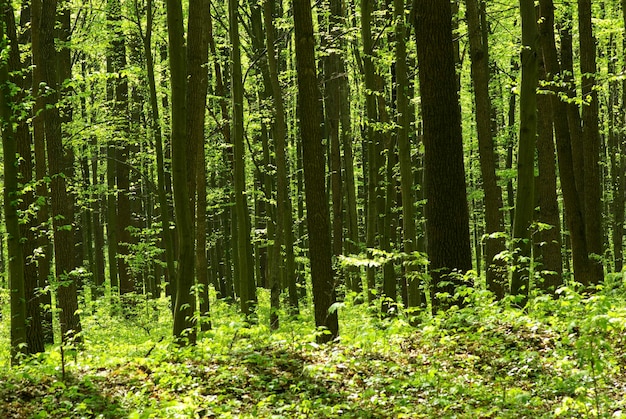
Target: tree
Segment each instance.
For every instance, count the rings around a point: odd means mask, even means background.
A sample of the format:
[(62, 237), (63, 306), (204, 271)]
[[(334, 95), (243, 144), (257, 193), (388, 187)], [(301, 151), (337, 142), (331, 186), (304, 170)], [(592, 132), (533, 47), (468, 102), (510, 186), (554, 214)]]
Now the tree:
[[(397, 127), (398, 159), (399, 158), (402, 205), (403, 249), (408, 255), (417, 250), (417, 236), (415, 216), (415, 194), (413, 190), (413, 171), (411, 159), (411, 145), (409, 139), (410, 119), (409, 94), (409, 84), (406, 45), (405, 41), (407, 30), (404, 0), (394, 0), (395, 36), (395, 52), (396, 60), (395, 71), (396, 75)], [(406, 265), (406, 275), (408, 283), (408, 300), (404, 303), (409, 307), (418, 307), (423, 304), (423, 297), (413, 260), (409, 259)]]
[(202, 293), (197, 293), (200, 297), (201, 311), (202, 315), (208, 315), (209, 310), (207, 269), (206, 262), (206, 177), (204, 136), (208, 81), (208, 72), (206, 67), (208, 62), (208, 29), (205, 23), (210, 13), (208, 0), (191, 1), (189, 6), (187, 58), (188, 84), (186, 92), (187, 108), (187, 155), (192, 157), (187, 159), (187, 187), (192, 215), (195, 214), (195, 258), (197, 279)]
[(446, 299), (443, 295), (453, 296), (457, 287), (463, 284), (462, 275), (472, 268), (469, 229), (469, 218), (464, 167), (460, 110), (452, 33), (452, 19), (450, 3), (446, 0), (414, 0), (413, 5), (415, 12), (415, 28), (423, 121), (424, 161), (425, 179), (427, 251), (430, 262), (429, 269), (432, 279), (433, 310), (448, 307), (453, 300)]
[(316, 327), (325, 329), (317, 338), (319, 342), (327, 342), (337, 337), (339, 332), (337, 311), (332, 309), (336, 299), (335, 295), (334, 274), (332, 266), (330, 240), (330, 227), (328, 203), (326, 199), (324, 153), (320, 128), (323, 118), (319, 104), (321, 97), (317, 82), (315, 54), (314, 49), (315, 43), (310, 0), (294, 0), (294, 22), (299, 105), (300, 115), (300, 131), (302, 139), (303, 154), (307, 156), (303, 163), (305, 182), (305, 193), (307, 217), (307, 227), (309, 235), (309, 253)]
[[(275, 30), (273, 22), (273, 10), (275, 10), (275, 0), (269, 0), (263, 4), (263, 13), (266, 32), (266, 42), (269, 73), (275, 110), (273, 132), (277, 176), (276, 213), (277, 223), (275, 235), (275, 241), (273, 250), (275, 263), (285, 261), (281, 267), (283, 278), (283, 284), (288, 287), (290, 304), (294, 310), (298, 310), (298, 299), (296, 283), (295, 261), (293, 248), (292, 213), (292, 205), (289, 193), (289, 170), (286, 152), (286, 137), (287, 133), (286, 118), (283, 100), (283, 93), (280, 85), (278, 64), (275, 53)], [(273, 274), (277, 276), (271, 281), (272, 291), (276, 295), (275, 287), (280, 287), (279, 278), (279, 269), (274, 269)], [(284, 246), (285, 258), (281, 257), (283, 245)]]
[(154, 59), (152, 53), (152, 44), (153, 22), (154, 11), (152, 5), (152, 0), (148, 0), (146, 5), (147, 11), (147, 19), (145, 36), (143, 38), (144, 53), (146, 62), (146, 68), (149, 90), (152, 128), (155, 146), (157, 179), (157, 192), (160, 210), (161, 226), (161, 233), (165, 254), (167, 270), (170, 278), (175, 278), (175, 263), (174, 246), (172, 234), (170, 227), (170, 218), (169, 207), (166, 184), (163, 143), (159, 107), (157, 96), (156, 83), (154, 68)]
[(520, 92), (520, 125), (517, 170), (517, 187), (515, 205), (515, 216), (513, 226), (513, 239), (516, 255), (514, 271), (511, 284), (511, 294), (523, 296), (522, 303), (526, 302), (528, 295), (530, 283), (530, 262), (532, 255), (531, 233), (530, 229), (535, 208), (534, 189), (535, 148), (537, 133), (537, 96), (536, 91), (538, 83), (538, 32), (534, 4), (533, 0), (520, 0), (520, 11), (522, 26), (522, 46), (520, 57), (522, 77)]
[[(557, 189), (556, 156), (553, 132), (553, 120), (551, 115), (550, 98), (545, 94), (539, 94), (537, 98), (538, 121), (537, 128), (538, 132), (537, 141), (537, 158), (538, 174), (536, 192), (539, 213), (537, 218), (538, 226), (535, 236), (539, 246), (538, 252), (534, 256), (534, 261), (540, 263), (542, 283), (538, 284), (540, 288), (552, 292), (556, 291), (562, 284), (562, 269), (560, 213), (558, 202)], [(539, 55), (541, 79), (545, 80), (545, 67), (543, 58)]]
[(598, 104), (598, 94), (595, 88), (596, 82), (596, 42), (593, 35), (591, 0), (578, 0), (578, 14), (580, 49), (580, 69), (582, 74), (581, 87), (584, 103), (582, 108), (583, 134), (583, 145), (582, 150), (584, 163), (584, 203), (585, 231), (592, 274), (590, 278), (590, 285), (598, 285), (604, 277), (602, 260), (604, 243), (602, 219), (602, 189), (600, 175), (600, 142)]
[(7, 242), (9, 261), (9, 277), (11, 328), (11, 364), (17, 364), (20, 360), (20, 354), (27, 354), (26, 317), (24, 270), (18, 212), (18, 166), (17, 143), (13, 126), (15, 120), (13, 116), (11, 90), (9, 79), (8, 63), (4, 51), (8, 46), (6, 34), (7, 16), (14, 12), (4, 0), (0, 4), (3, 18), (0, 22), (0, 47), (3, 52), (0, 61), (0, 115), (4, 163), (4, 206), (5, 222), (7, 230)]
[(236, 272), (240, 282), (239, 292), (242, 312), (247, 316), (253, 311), (256, 298), (256, 286), (254, 282), (254, 272), (253, 267), (249, 260), (251, 256), (250, 231), (250, 222), (248, 212), (246, 189), (244, 150), (244, 121), (243, 96), (244, 98), (242, 74), (238, 15), (239, 0), (229, 0), (229, 33), (231, 48), (232, 71), (231, 76), (232, 100), (232, 126), (231, 130), (233, 146), (235, 208), (237, 228), (235, 230), (237, 237), (236, 241), (237, 263), (238, 268)]
[(44, 70), (43, 78), (49, 90), (46, 99), (46, 108), (44, 112), (46, 145), (49, 172), (51, 180), (50, 185), (51, 207), (53, 223), (54, 253), (58, 307), (60, 308), (60, 323), (63, 342), (80, 339), (81, 325), (78, 311), (77, 288), (75, 280), (76, 261), (75, 256), (73, 200), (68, 191), (68, 180), (73, 170), (73, 155), (69, 147), (64, 146), (59, 106), (61, 85), (58, 70), (60, 61), (55, 44), (57, 0), (44, 0), (42, 4), (42, 18), (41, 33), (42, 55), (40, 62)]
[[(589, 284), (591, 277), (591, 270), (589, 256), (587, 250), (587, 244), (580, 187), (578, 180), (582, 170), (575, 165), (574, 160), (572, 135), (568, 121), (568, 105), (561, 99), (560, 94), (566, 92), (559, 81), (563, 75), (558, 59), (554, 30), (554, 5), (552, 0), (540, 0), (541, 16), (540, 23), (540, 41), (546, 69), (547, 76), (552, 92), (550, 99), (553, 119), (559, 170), (566, 219), (571, 241), (574, 276), (577, 281), (585, 285)], [(563, 59), (567, 58), (563, 55)]]
[[(4, 12), (7, 38), (9, 47), (8, 57), (9, 81), (18, 88), (11, 93), (10, 99), (13, 104), (11, 111), (14, 125), (13, 140), (17, 145), (18, 186), (19, 194), (12, 197), (12, 203), (17, 203), (20, 233), (19, 243), (22, 250), (22, 261), (24, 273), (24, 294), (26, 305), (26, 327), (27, 343), (26, 352), (32, 354), (44, 351), (44, 338), (41, 313), (37, 265), (34, 259), (36, 244), (36, 233), (37, 227), (36, 218), (29, 210), (36, 202), (36, 195), (33, 187), (29, 187), (33, 180), (32, 138), (29, 130), (28, 121), (23, 114), (19, 117), (14, 116), (21, 114), (20, 105), (24, 103), (25, 96), (29, 89), (28, 72), (24, 70), (30, 59), (27, 54), (24, 62), (22, 62), (21, 48), (27, 39), (30, 32), (26, 31), (22, 37), (18, 39), (17, 28), (13, 9), (7, 3)], [(29, 15), (29, 8), (24, 6), (22, 12), (22, 16)], [(21, 18), (23, 25), (26, 19)], [(12, 218), (7, 216), (7, 222)]]
[(466, 0), (466, 10), (470, 48), (471, 66), (476, 114), (476, 127), (478, 138), (481, 173), (484, 192), (486, 237), (485, 242), (486, 277), (488, 289), (499, 298), (503, 297), (508, 284), (508, 272), (502, 258), (498, 260), (494, 258), (501, 252), (505, 250), (505, 241), (501, 234), (504, 230), (504, 223), (502, 209), (502, 193), (497, 181), (497, 157), (494, 145), (491, 120), (492, 110), (489, 88), (490, 75), (489, 64), (489, 53), (486, 34), (488, 30), (484, 17), (485, 2), (476, 0)]
[(169, 0), (165, 3), (167, 8), (168, 50), (171, 85), (172, 161), (173, 183), (176, 223), (178, 238), (178, 246), (176, 281), (176, 292), (174, 306), (174, 319), (173, 334), (180, 345), (195, 344), (196, 334), (193, 318), (195, 306), (192, 290), (195, 281), (194, 270), (194, 241), (192, 212), (190, 206), (186, 164), (188, 148), (187, 144), (186, 117), (186, 81), (187, 75), (183, 23), (182, 5), (180, 0)]

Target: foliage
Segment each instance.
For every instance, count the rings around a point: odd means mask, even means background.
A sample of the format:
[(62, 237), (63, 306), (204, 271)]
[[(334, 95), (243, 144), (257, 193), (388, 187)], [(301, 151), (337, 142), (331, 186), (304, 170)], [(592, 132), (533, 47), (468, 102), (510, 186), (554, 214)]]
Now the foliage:
[[(532, 297), (526, 312), (510, 307), (507, 302), (494, 303), (489, 292), (465, 289), (466, 308), (455, 308), (432, 317), (423, 314), (419, 328), (410, 327), (401, 307), (397, 317), (380, 319), (363, 304), (356, 304), (350, 294), (341, 306), (342, 340), (322, 347), (315, 344), (315, 331), (310, 326), (311, 311), (282, 322), (279, 330), (272, 333), (264, 320), (253, 326), (243, 322), (233, 307), (218, 300), (214, 305), (213, 330), (200, 335), (197, 347), (180, 349), (170, 342), (170, 321), (165, 300), (138, 302), (133, 316), (110, 316), (111, 309), (102, 302), (94, 303), (92, 314), (84, 316), (84, 348), (67, 361), (67, 378), (61, 379), (58, 345), (10, 370), (4, 368), (0, 378), (0, 416), (8, 418), (100, 417), (104, 418), (197, 417), (470, 417), (621, 417), (626, 404), (626, 382), (621, 372), (626, 366), (623, 332), (626, 325), (625, 292), (619, 284), (591, 296), (564, 287), (557, 298), (541, 294)], [(259, 317), (269, 316), (269, 295), (260, 293)], [(1, 340), (7, 342), (8, 321), (3, 317)], [(9, 354), (2, 354), (1, 361), (6, 365)]]

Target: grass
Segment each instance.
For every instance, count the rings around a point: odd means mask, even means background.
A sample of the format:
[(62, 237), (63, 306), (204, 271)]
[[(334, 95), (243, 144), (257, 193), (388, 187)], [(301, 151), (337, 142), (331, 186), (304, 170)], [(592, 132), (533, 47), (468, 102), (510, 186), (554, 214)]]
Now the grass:
[(284, 319), (279, 330), (272, 333), (266, 325), (268, 316), (268, 296), (262, 292), (258, 325), (244, 324), (235, 308), (219, 301), (213, 305), (213, 330), (201, 334), (197, 347), (177, 349), (169, 338), (171, 323), (164, 299), (149, 307), (141, 301), (132, 315), (111, 317), (105, 304), (92, 306), (83, 315), (85, 346), (81, 351), (67, 351), (66, 376), (61, 374), (61, 359), (58, 345), (16, 367), (8, 369), (8, 325), (5, 319), (0, 328), (0, 418), (211, 418), (215, 417), (264, 418), (422, 418), (535, 418), (626, 417), (626, 352), (623, 332), (626, 325), (626, 302), (621, 287), (586, 296), (563, 288), (559, 299), (536, 295), (524, 312), (505, 303), (493, 303), (484, 292), (469, 292), (469, 307), (431, 316), (422, 315), (419, 326), (411, 327), (402, 311), (393, 319), (381, 319), (364, 305), (355, 305), (350, 295), (340, 307), (341, 341), (318, 347), (309, 310), (296, 319)]

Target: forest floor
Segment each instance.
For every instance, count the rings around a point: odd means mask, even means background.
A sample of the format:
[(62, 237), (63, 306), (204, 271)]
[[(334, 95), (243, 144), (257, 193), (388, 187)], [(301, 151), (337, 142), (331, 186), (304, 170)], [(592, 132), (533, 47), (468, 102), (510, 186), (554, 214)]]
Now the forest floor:
[(196, 348), (177, 349), (170, 340), (170, 323), (165, 301), (139, 303), (134, 314), (110, 316), (110, 305), (93, 306), (83, 312), (84, 344), (81, 350), (65, 349), (62, 363), (59, 344), (51, 345), (46, 353), (25, 361), (21, 366), (8, 368), (8, 325), (5, 319), (0, 327), (0, 418), (200, 418), (227, 417), (254, 418), (535, 418), (626, 417), (626, 325), (626, 292), (620, 287), (587, 296), (565, 289), (556, 300), (546, 296), (535, 296), (523, 312), (504, 303), (493, 303), (485, 293), (469, 292), (469, 307), (433, 316), (422, 315), (418, 326), (410, 326), (403, 312), (391, 319), (382, 319), (364, 305), (354, 305), (350, 297), (338, 308), (341, 321), (341, 339), (333, 344), (317, 346), (310, 312), (304, 312), (300, 317), (283, 321), (280, 330), (271, 333), (267, 324), (266, 294), (261, 295), (258, 325), (245, 325), (233, 307), (218, 301), (212, 308), (213, 330), (201, 334)]

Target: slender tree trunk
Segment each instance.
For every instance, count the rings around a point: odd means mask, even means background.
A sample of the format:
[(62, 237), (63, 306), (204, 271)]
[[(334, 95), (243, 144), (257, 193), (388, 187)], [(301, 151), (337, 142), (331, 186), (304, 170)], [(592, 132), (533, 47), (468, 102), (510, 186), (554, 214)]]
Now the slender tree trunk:
[[(277, 202), (276, 209), (277, 223), (274, 248), (275, 258), (281, 259), (281, 247), (284, 246), (285, 254), (283, 268), (283, 279), (289, 291), (289, 299), (292, 309), (298, 311), (298, 299), (295, 266), (295, 260), (293, 248), (292, 213), (292, 205), (289, 193), (289, 171), (286, 153), (287, 146), (286, 141), (287, 131), (286, 116), (278, 74), (279, 70), (275, 52), (275, 30), (272, 16), (276, 6), (274, 0), (264, 2), (263, 8), (264, 20), (266, 31), (266, 42), (269, 73), (271, 84), (273, 101), (275, 109), (275, 118), (273, 130), (273, 136), (275, 144), (277, 179)], [(273, 287), (278, 286), (276, 277), (272, 286), (272, 292), (276, 293)]]
[(498, 185), (496, 172), (497, 166), (497, 159), (493, 140), (491, 116), (492, 112), (491, 101), (489, 95), (489, 49), (483, 34), (487, 29), (482, 26), (480, 16), (486, 6), (484, 1), (472, 0), (466, 0), (466, 11), (470, 46), (471, 66), (471, 72), (474, 88), (474, 97), (476, 109), (476, 124), (479, 146), (480, 167), (484, 192), (486, 238), (484, 242), (485, 247), (486, 273), (487, 287), (500, 299), (504, 297), (508, 279), (508, 271), (503, 258), (493, 259), (500, 253), (505, 250), (505, 238), (501, 235), (504, 231), (504, 223), (502, 210), (502, 193)]
[[(152, 129), (154, 137), (156, 160), (158, 197), (160, 210), (161, 224), (161, 235), (165, 252), (165, 256), (168, 274), (169, 278), (175, 278), (175, 263), (174, 246), (172, 234), (170, 227), (170, 215), (166, 187), (166, 180), (164, 164), (164, 156), (162, 134), (157, 95), (152, 50), (153, 12), (152, 0), (147, 0), (147, 18), (146, 31), (143, 42), (148, 82), (150, 94), (150, 101)], [(174, 305), (174, 301), (172, 301), (172, 308)]]
[(538, 34), (536, 14), (533, 0), (520, 0), (520, 12), (522, 24), (522, 51), (520, 57), (522, 77), (520, 91), (520, 125), (517, 170), (517, 187), (515, 205), (515, 215), (513, 225), (513, 237), (515, 257), (515, 264), (511, 284), (511, 294), (522, 297), (521, 305), (525, 304), (528, 295), (530, 284), (532, 249), (531, 233), (530, 229), (533, 217), (535, 204), (534, 195), (534, 167), (537, 130), (537, 96), (536, 91), (538, 83)]
[(307, 212), (307, 225), (309, 236), (309, 251), (316, 327), (325, 329), (316, 337), (319, 343), (327, 342), (337, 337), (339, 332), (337, 311), (331, 307), (336, 301), (331, 249), (328, 245), (330, 238), (329, 212), (325, 188), (324, 152), (320, 129), (323, 118), (320, 111), (319, 102), (321, 98), (317, 82), (315, 54), (314, 50), (315, 42), (311, 12), (310, 0), (294, 0), (294, 21), (299, 102), (303, 153), (307, 158), (303, 160), (305, 183), (305, 193)]
[[(13, 103), (9, 81), (9, 65), (5, 60), (0, 60), (0, 115), (4, 163), (4, 207), (9, 263), (9, 279), (8, 286), (10, 293), (10, 313), (11, 317), (10, 326), (11, 365), (19, 364), (22, 355), (28, 353), (27, 343), (25, 289), (24, 268), (18, 212), (18, 182), (17, 139), (13, 127), (14, 118), (12, 109)], [(13, 10), (5, 0), (0, 0), (0, 9), (2, 16), (0, 23), (0, 39), (5, 39), (5, 23), (7, 27), (9, 14), (13, 17)], [(11, 47), (16, 48), (17, 44)]]
[(182, 345), (195, 344), (196, 334), (193, 318), (195, 310), (195, 302), (192, 291), (195, 281), (193, 221), (189, 198), (190, 193), (187, 188), (187, 154), (188, 150), (186, 120), (186, 81), (187, 75), (184, 38), (182, 5), (180, 0), (167, 0), (167, 20), (169, 47), (168, 51), (171, 83), (172, 159), (174, 200), (175, 206), (176, 227), (178, 236), (178, 268), (176, 274), (176, 297), (175, 301), (173, 334), (178, 344)]
[[(49, 284), (49, 279), (51, 271), (53, 252), (52, 242), (48, 239), (46, 230), (50, 224), (50, 219), (48, 199), (49, 192), (45, 180), (48, 174), (47, 165), (45, 137), (45, 113), (46, 99), (39, 88), (44, 81), (44, 74), (41, 25), (42, 5), (42, 0), (33, 0), (31, 6), (31, 20), (32, 34), (31, 47), (33, 58), (32, 93), (35, 100), (33, 111), (32, 127), (35, 159), (35, 165), (36, 193), (39, 198), (40, 204), (36, 222), (39, 227), (36, 240), (36, 246), (44, 251), (38, 261), (38, 288), (43, 291)], [(43, 312), (42, 327), (44, 331), (44, 343), (53, 343), (52, 316), (52, 309)], [(40, 303), (52, 308), (51, 292), (43, 292), (40, 296)]]
[(600, 170), (600, 144), (598, 98), (596, 87), (596, 49), (592, 26), (591, 0), (578, 0), (578, 5), (580, 52), (580, 68), (582, 75), (582, 95), (588, 103), (584, 104), (582, 109), (583, 131), (584, 181), (585, 234), (587, 241), (587, 248), (589, 255), (591, 272), (590, 285), (600, 284), (604, 276), (602, 258), (604, 254), (602, 215), (602, 190)]
[[(35, 204), (36, 196), (33, 189), (29, 187), (20, 187), (19, 182), (23, 185), (29, 185), (33, 180), (32, 140), (26, 118), (16, 118), (12, 109), (10, 113), (11, 118), (17, 122), (13, 137), (8, 140), (16, 142), (19, 156), (17, 163), (20, 193), (21, 197), (18, 201), (18, 213), (22, 213), (19, 223), (24, 275), (24, 292), (26, 304), (26, 352), (32, 354), (45, 351), (37, 276), (38, 272), (35, 259), (36, 237), (36, 218), (28, 213), (29, 209)], [(8, 59), (9, 81), (20, 89), (5, 99), (19, 106), (23, 102), (25, 93), (32, 83), (24, 69), (28, 62), (22, 63), (20, 55), (20, 46), (24, 44), (18, 38), (14, 12), (11, 6), (4, 3), (0, 9), (3, 11), (5, 27), (10, 49)], [(27, 4), (22, 6), (21, 21), (27, 23), (30, 17), (30, 6)], [(27, 29), (26, 38), (32, 32)], [(7, 128), (7, 134), (11, 134), (11, 130)], [(8, 160), (4, 164), (11, 164)]]
[(413, 188), (413, 170), (411, 158), (411, 144), (409, 138), (410, 121), (409, 90), (409, 84), (406, 45), (404, 41), (407, 37), (408, 33), (405, 14), (405, 0), (394, 0), (395, 36), (396, 41), (395, 48), (396, 66), (395, 64), (397, 108), (397, 136), (402, 204), (403, 250), (409, 257), (405, 264), (405, 273), (408, 286), (408, 299), (404, 304), (409, 308), (414, 308), (423, 305), (424, 300), (420, 286), (415, 263), (412, 259), (412, 253), (417, 250), (417, 240), (415, 206), (415, 194)]
[[(374, 124), (378, 121), (378, 117), (375, 92), (376, 92), (376, 74), (372, 59), (373, 51), (373, 39), (371, 31), (373, 0), (361, 0), (361, 37), (363, 45), (363, 72), (365, 81), (366, 119), (366, 136), (365, 140), (367, 144), (367, 194), (366, 227), (366, 245), (368, 249), (373, 249), (376, 245), (376, 240), (378, 232), (378, 212), (377, 199), (379, 180), (379, 164), (380, 133), (374, 128)], [(372, 302), (376, 295), (376, 268), (367, 266), (368, 301)], [(368, 250), (368, 257), (373, 257), (370, 250)]]
[[(591, 273), (585, 234), (585, 223), (580, 192), (577, 188), (578, 184), (572, 149), (572, 140), (568, 118), (567, 104), (560, 100), (559, 93), (566, 93), (560, 84), (553, 84), (551, 88), (555, 93), (550, 95), (551, 106), (554, 123), (559, 172), (565, 212), (565, 219), (570, 233), (574, 276), (576, 280), (584, 285), (588, 285)], [(540, 38), (547, 73), (550, 81), (560, 80), (562, 74), (559, 65), (557, 54), (554, 30), (554, 6), (551, 0), (540, 0), (541, 13)]]
[(560, 40), (561, 72), (564, 83), (567, 96), (570, 100), (566, 102), (567, 114), (567, 119), (569, 124), (570, 142), (577, 194), (581, 200), (581, 210), (584, 216), (585, 175), (583, 148), (583, 143), (582, 124), (579, 107), (576, 101), (577, 94), (574, 73), (573, 37), (572, 32), (573, 19), (571, 10), (572, 6), (570, 5), (564, 8), (564, 15), (560, 24)]
[(249, 263), (250, 251), (251, 251), (249, 222), (246, 189), (244, 147), (243, 95), (243, 89), (239, 33), (238, 12), (239, 0), (229, 0), (229, 27), (232, 59), (231, 80), (233, 117), (231, 130), (234, 150), (234, 173), (235, 207), (237, 226), (237, 241), (238, 273), (240, 284), (241, 311), (247, 316), (253, 311), (256, 300), (256, 286), (254, 279), (253, 265)]
[(457, 287), (465, 283), (461, 276), (472, 268), (469, 229), (469, 216), (467, 200), (463, 154), (461, 120), (452, 32), (451, 4), (446, 0), (416, 0), (413, 4), (416, 14), (415, 26), (423, 118), (425, 156), (424, 154), (427, 246), (433, 287), (433, 311), (450, 306), (453, 300), (446, 300), (442, 294), (454, 295)]

